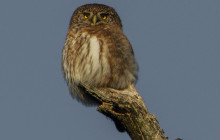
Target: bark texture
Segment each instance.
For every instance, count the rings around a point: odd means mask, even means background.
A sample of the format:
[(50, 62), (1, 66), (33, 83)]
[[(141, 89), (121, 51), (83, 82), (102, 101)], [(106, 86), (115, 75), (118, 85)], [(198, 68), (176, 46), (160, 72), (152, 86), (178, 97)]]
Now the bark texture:
[(168, 138), (164, 136), (164, 132), (160, 127), (158, 122), (155, 116), (149, 113), (146, 107), (142, 98), (139, 94), (137, 90), (135, 88), (133, 84), (128, 87), (128, 88), (124, 90), (106, 89), (92, 89), (88, 91), (90, 94), (100, 102), (100, 104), (98, 107), (98, 111), (111, 118), (116, 123), (116, 127), (118, 122), (127, 133), (128, 133), (132, 140), (167, 140)]

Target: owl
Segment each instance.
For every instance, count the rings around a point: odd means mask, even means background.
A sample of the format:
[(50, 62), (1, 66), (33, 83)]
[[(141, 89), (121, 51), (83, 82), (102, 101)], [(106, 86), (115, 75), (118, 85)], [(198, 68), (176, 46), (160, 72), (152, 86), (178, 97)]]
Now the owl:
[[(138, 67), (135, 59), (131, 44), (125, 35), (123, 34), (121, 21), (118, 15), (114, 9), (108, 6), (100, 4), (88, 4), (80, 7), (75, 10), (72, 16), (66, 38), (65, 44), (63, 48), (62, 57), (62, 69), (70, 91), (73, 97), (80, 101), (86, 105), (90, 105), (96, 103), (95, 99), (90, 96), (87, 91), (94, 88), (98, 89), (101, 88), (112, 88), (118, 90), (122, 90), (128, 87), (128, 85), (135, 82), (137, 78)], [(87, 85), (86, 87), (83, 85)]]

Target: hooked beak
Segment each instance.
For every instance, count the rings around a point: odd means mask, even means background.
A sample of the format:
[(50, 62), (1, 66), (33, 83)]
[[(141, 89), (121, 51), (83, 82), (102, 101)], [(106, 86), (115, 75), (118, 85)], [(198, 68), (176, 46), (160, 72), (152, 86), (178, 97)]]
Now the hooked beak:
[(97, 22), (97, 16), (95, 14), (92, 19), (93, 24), (96, 24)]

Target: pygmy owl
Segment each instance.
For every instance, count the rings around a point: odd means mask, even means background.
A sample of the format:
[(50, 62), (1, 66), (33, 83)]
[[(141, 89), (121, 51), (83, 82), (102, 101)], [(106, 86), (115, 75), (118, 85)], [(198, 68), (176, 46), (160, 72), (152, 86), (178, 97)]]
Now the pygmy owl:
[(93, 103), (93, 99), (91, 99), (87, 91), (83, 85), (87, 85), (87, 87), (92, 88), (111, 88), (115, 89), (120, 90), (127, 88), (129, 84), (134, 83), (137, 78), (137, 71), (138, 67), (135, 60), (133, 51), (130, 43), (126, 36), (123, 34), (121, 21), (118, 15), (114, 9), (108, 6), (100, 4), (88, 4), (80, 7), (76, 9), (72, 16), (66, 38), (66, 41), (63, 50), (62, 61), (62, 65), (64, 76), (66, 80), (71, 93), (75, 97), (83, 103), (87, 105)]

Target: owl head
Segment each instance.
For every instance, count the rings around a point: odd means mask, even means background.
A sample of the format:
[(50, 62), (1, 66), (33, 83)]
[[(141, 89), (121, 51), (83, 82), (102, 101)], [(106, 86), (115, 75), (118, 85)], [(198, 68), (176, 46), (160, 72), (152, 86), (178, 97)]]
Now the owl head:
[(122, 27), (122, 24), (120, 19), (118, 15), (115, 10), (111, 7), (101, 4), (86, 4), (88, 5), (84, 5), (76, 9), (73, 14), (70, 22), (70, 26), (74, 25), (83, 26), (92, 26), (109, 25), (117, 25), (121, 27)]

